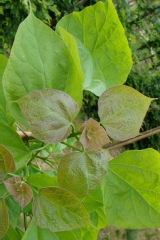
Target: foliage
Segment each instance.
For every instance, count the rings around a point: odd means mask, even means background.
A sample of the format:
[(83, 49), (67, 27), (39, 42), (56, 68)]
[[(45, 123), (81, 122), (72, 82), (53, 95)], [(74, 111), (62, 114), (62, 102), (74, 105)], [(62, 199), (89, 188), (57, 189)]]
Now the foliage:
[[(66, 16), (59, 21), (54, 31), (34, 16), (31, 8), (29, 15), (19, 26), (8, 62), (5, 56), (0, 55), (1, 65), (1, 102), (0, 128), (1, 132), (0, 147), (0, 225), (0, 238), (5, 239), (49, 239), (62, 240), (66, 239), (93, 240), (97, 239), (98, 230), (107, 225), (129, 228), (138, 228), (157, 227), (160, 220), (160, 206), (157, 200), (159, 196), (160, 154), (152, 148), (140, 151), (128, 151), (111, 160), (108, 152), (102, 147), (112, 139), (124, 140), (137, 135), (150, 103), (153, 99), (145, 96), (130, 87), (123, 85), (132, 66), (131, 55), (127, 40), (124, 34), (124, 30), (119, 20), (112, 1), (108, 0), (104, 3), (100, 2), (81, 11)], [(98, 122), (91, 118), (81, 124), (77, 123), (82, 105), (83, 93), (87, 89), (98, 96)], [(23, 216), (24, 226), (19, 230), (18, 220), (19, 216)], [(24, 136), (20, 138), (17, 129), (21, 130)], [(31, 132), (31, 136), (26, 134), (26, 129)], [(49, 169), (43, 167), (43, 164), (47, 164)]]

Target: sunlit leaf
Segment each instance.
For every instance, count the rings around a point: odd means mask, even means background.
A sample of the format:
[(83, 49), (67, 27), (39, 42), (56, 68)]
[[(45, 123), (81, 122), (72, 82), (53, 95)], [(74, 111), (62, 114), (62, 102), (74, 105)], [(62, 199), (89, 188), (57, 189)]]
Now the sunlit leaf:
[(20, 111), (19, 107), (15, 101), (33, 90), (49, 88), (57, 89), (68, 93), (78, 104), (80, 107), (82, 100), (82, 91), (83, 75), (80, 64), (77, 60), (78, 56), (77, 48), (74, 39), (70, 38), (69, 40), (71, 48), (66, 44), (67, 40), (64, 42), (62, 38), (54, 31), (33, 15), (32, 10), (29, 15), (20, 25), (17, 32), (8, 62), (7, 66), (4, 73), (3, 81), (5, 97), (10, 104), (10, 109), (15, 119), (22, 124), (26, 124), (25, 120)]
[(24, 167), (25, 167), (28, 162), (31, 155), (31, 154), (19, 136), (13, 129), (2, 123), (0, 123), (0, 132), (1, 136), (0, 139), (0, 144), (2, 144), (5, 148), (9, 149), (8, 150), (12, 155), (13, 156), (16, 167), (16, 170), (18, 170)]
[(94, 149), (98, 149), (102, 147), (102, 146), (110, 141), (106, 133), (106, 132), (103, 127), (101, 127), (99, 123), (93, 119), (91, 118), (88, 120), (81, 126), (82, 134), (80, 138), (80, 142), (84, 145), (85, 148), (89, 147)]
[(123, 85), (118, 85), (120, 86), (115, 86), (108, 89), (103, 93), (99, 99), (98, 104), (98, 112), (100, 119), (101, 123), (105, 128), (108, 135), (112, 138), (116, 140), (122, 141), (127, 139), (132, 138), (139, 134), (139, 130), (141, 126), (146, 113), (150, 104), (153, 99), (147, 97), (143, 95), (134, 89), (130, 87)]
[(16, 168), (15, 165), (13, 158), (11, 154), (6, 148), (1, 145), (0, 146), (0, 184), (4, 181), (6, 174), (6, 173), (10, 173), (15, 171)]
[(0, 199), (0, 238), (2, 238), (6, 233), (8, 229), (9, 225), (8, 213), (6, 205), (3, 199), (1, 197)]
[(40, 140), (45, 142), (52, 143), (60, 142), (67, 138), (71, 131), (71, 124), (73, 120), (76, 116), (78, 112), (78, 106), (74, 100), (67, 94), (58, 90), (47, 89), (43, 90), (36, 90), (28, 94), (17, 101), (21, 108), (22, 112), (30, 126), (33, 136)]
[[(94, 70), (93, 75), (88, 75), (91, 79), (88, 80), (87, 84), (84, 85), (85, 89), (91, 91), (97, 95), (101, 95), (108, 87), (124, 83), (130, 71), (132, 63), (130, 49), (126, 38), (124, 33), (124, 29), (121, 24), (119, 20), (114, 6), (111, 0), (109, 0), (104, 3), (100, 1), (96, 4), (92, 6), (87, 7), (83, 10), (79, 12), (74, 12), (70, 14), (65, 16), (58, 22), (57, 27), (57, 32), (60, 26), (65, 29), (75, 37), (75, 41), (77, 39), (81, 41), (81, 42), (90, 53), (92, 57), (94, 64)], [(82, 47), (80, 51), (85, 51)], [(84, 67), (82, 71), (85, 71)]]
[(99, 186), (101, 182), (107, 171), (107, 159), (105, 154), (100, 152), (92, 151), (88, 151), (90, 152), (73, 152), (64, 156), (59, 164), (58, 169), (58, 181), (60, 186), (68, 190), (78, 197), (83, 197), (89, 194), (90, 193)]
[(90, 225), (90, 222), (89, 217), (85, 209), (81, 203), (76, 197), (66, 190), (61, 188), (53, 187), (49, 187), (47, 188), (43, 188), (39, 189), (39, 194), (34, 201), (33, 206), (33, 211), (34, 217), (38, 226), (42, 228), (47, 228), (54, 232), (65, 231), (66, 231)]
[(21, 180), (19, 176), (15, 176), (15, 177), (10, 178), (5, 181), (5, 185), (8, 192), (13, 196), (14, 200), (18, 202), (23, 209), (31, 200), (32, 198), (32, 191), (29, 185), (22, 181)]
[(160, 219), (160, 153), (159, 153), (153, 149), (147, 149), (139, 151), (137, 150), (127, 151), (123, 153), (113, 160), (109, 161), (109, 168), (108, 173), (105, 178), (103, 182), (103, 195), (105, 208), (105, 212), (108, 222), (108, 224), (114, 226), (122, 228), (134, 228), (138, 229), (145, 228), (155, 228), (159, 227)]

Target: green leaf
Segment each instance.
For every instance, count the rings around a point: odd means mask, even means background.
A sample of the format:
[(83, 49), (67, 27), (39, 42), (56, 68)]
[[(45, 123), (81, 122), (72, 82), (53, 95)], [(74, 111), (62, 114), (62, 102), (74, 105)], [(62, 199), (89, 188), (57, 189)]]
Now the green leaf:
[(18, 170), (24, 167), (25, 167), (28, 162), (31, 155), (31, 154), (24, 144), (19, 136), (13, 129), (2, 123), (0, 123), (0, 131), (1, 135), (0, 140), (0, 144), (2, 144), (5, 148), (9, 149), (8, 150), (12, 155), (14, 159), (16, 167), (16, 170)]
[(22, 124), (26, 124), (22, 115), (16, 102), (11, 102), (20, 98), (30, 92), (37, 89), (52, 88), (67, 92), (80, 106), (82, 101), (82, 90), (83, 76), (80, 64), (73, 59), (77, 59), (77, 48), (71, 36), (70, 39), (70, 45), (72, 45), (72, 49), (70, 49), (65, 34), (63, 35), (65, 42), (63, 40), (59, 35), (34, 16), (32, 11), (27, 18), (21, 23), (18, 29), (7, 66), (5, 70), (3, 79), (4, 91), (7, 102), (10, 102), (10, 109), (15, 119)]
[(33, 136), (42, 141), (49, 143), (53, 143), (60, 142), (67, 138), (71, 131), (71, 124), (78, 112), (78, 106), (74, 100), (66, 93), (59, 90), (47, 89), (42, 90), (36, 90), (32, 92), (21, 98), (17, 101), (21, 108), (22, 112), (30, 126)]
[(34, 220), (33, 218), (22, 239), (23, 240), (32, 240), (30, 239), (39, 240), (47, 240), (45, 239), (52, 240), (75, 240), (97, 240), (98, 230), (91, 227), (77, 229), (72, 231), (60, 232), (53, 233), (48, 229), (44, 229), (37, 226)]
[(4, 183), (8, 192), (13, 196), (14, 200), (18, 202), (21, 207), (23, 208), (31, 201), (32, 197), (32, 191), (29, 185), (22, 181), (21, 182), (21, 178), (19, 176), (15, 176), (15, 177), (10, 178), (5, 181)]
[(57, 23), (57, 28), (59, 31), (59, 27), (63, 27), (65, 29), (77, 39), (81, 41), (89, 52), (91, 53), (94, 63), (94, 70), (92, 78), (91, 84), (84, 88), (98, 95), (101, 95), (103, 91), (107, 88), (115, 85), (122, 84), (125, 82), (132, 65), (131, 54), (126, 37), (125, 38), (124, 30), (119, 20), (113, 4), (111, 0), (107, 0), (105, 4), (100, 1), (93, 6), (86, 7), (85, 9), (80, 12), (74, 12), (64, 17)]
[(15, 164), (12, 156), (8, 150), (4, 147), (1, 144), (0, 147), (0, 184), (3, 183), (4, 179), (5, 179), (6, 173), (10, 173), (15, 171), (16, 167), (15, 169)]
[(47, 188), (43, 188), (39, 189), (39, 194), (34, 201), (33, 206), (33, 214), (35, 219), (38, 226), (42, 228), (47, 228), (52, 231), (54, 232), (65, 231), (74, 229), (90, 225), (90, 222), (89, 217), (85, 209), (81, 203), (76, 197), (66, 190), (61, 188), (53, 187), (49, 187)]
[(58, 240), (58, 239), (55, 234), (48, 229), (45, 229), (38, 227), (33, 218), (32, 220), (29, 226), (28, 226), (27, 230), (23, 236), (22, 240), (32, 240), (30, 239), (37, 240)]
[(3, 199), (1, 197), (0, 199), (0, 238), (2, 238), (6, 233), (8, 229), (9, 225), (8, 213), (6, 205)]
[(64, 156), (59, 164), (58, 169), (58, 181), (60, 186), (66, 189), (71, 192), (78, 197), (84, 197), (89, 194), (100, 185), (101, 182), (107, 171), (107, 159), (105, 154), (103, 153), (98, 152), (94, 151), (89, 151), (87, 152), (73, 152), (68, 154)]
[(115, 86), (108, 89), (103, 93), (99, 99), (98, 104), (98, 112), (100, 119), (101, 123), (105, 128), (108, 135), (112, 138), (116, 140), (121, 141), (134, 137), (139, 134), (139, 130), (141, 126), (143, 120), (150, 104), (153, 99), (147, 97), (130, 87), (123, 85), (118, 85), (120, 86)]
[(110, 142), (110, 141), (106, 133), (106, 132), (103, 127), (101, 127), (99, 123), (93, 119), (91, 117), (89, 120), (85, 121), (85, 123), (81, 126), (82, 134), (80, 138), (80, 142), (84, 145), (85, 148), (89, 147), (95, 149), (103, 148), (102, 147), (103, 145)]
[(5, 235), (7, 238), (7, 240), (9, 239), (10, 240), (21, 240), (21, 239), (17, 234), (13, 227), (10, 225), (9, 224), (9, 228), (6, 235)]
[(30, 185), (35, 187), (38, 188), (46, 187), (51, 186), (56, 186), (58, 185), (57, 178), (58, 177), (52, 176), (51, 176), (47, 174), (43, 173), (45, 174), (30, 174), (29, 179), (28, 177), (27, 181), (29, 184)]
[(107, 226), (107, 222), (106, 217), (104, 211), (103, 199), (101, 186), (100, 186), (89, 195), (88, 196), (84, 198), (82, 202), (85, 207), (87, 211), (90, 215), (90, 219), (93, 225), (98, 228), (101, 229)]
[(109, 162), (109, 168), (108, 173), (105, 178), (103, 184), (103, 192), (105, 209), (105, 213), (107, 217), (108, 223), (110, 225), (122, 228), (134, 228), (138, 229), (145, 228), (154, 228), (159, 227), (160, 219), (160, 200), (159, 202), (160, 194), (160, 154), (153, 149), (147, 149), (139, 151), (138, 150), (126, 151), (116, 158), (110, 161)]
[(9, 217), (9, 221), (13, 228), (15, 228), (17, 225), (17, 221), (19, 216), (21, 212), (21, 208), (19, 204), (15, 201), (11, 195), (9, 195), (6, 199), (5, 197), (5, 202), (7, 206)]

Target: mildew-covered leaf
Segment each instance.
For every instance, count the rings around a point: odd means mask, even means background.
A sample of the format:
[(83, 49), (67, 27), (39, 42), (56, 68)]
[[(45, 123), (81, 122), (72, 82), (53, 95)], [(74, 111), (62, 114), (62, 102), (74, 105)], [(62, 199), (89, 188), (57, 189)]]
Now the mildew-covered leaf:
[(58, 181), (60, 186), (68, 190), (78, 197), (83, 197), (89, 194), (100, 185), (101, 182), (107, 171), (107, 159), (105, 154), (100, 152), (93, 151), (89, 151), (87, 152), (73, 152), (68, 154), (64, 156), (59, 164), (58, 169)]
[(80, 106), (82, 102), (82, 91), (83, 75), (80, 63), (77, 61), (78, 55), (77, 47), (74, 39), (70, 38), (70, 44), (72, 49), (68, 46), (58, 34), (33, 15), (32, 10), (29, 15), (20, 25), (16, 34), (9, 60), (4, 73), (3, 80), (4, 92), (6, 99), (9, 104), (11, 112), (15, 119), (19, 122), (26, 125), (25, 119), (22, 115), (18, 105), (15, 101), (33, 90), (51, 88), (61, 90), (68, 93), (78, 104)]
[(45, 142), (52, 143), (60, 142), (67, 138), (71, 131), (71, 124), (78, 112), (78, 106), (74, 100), (70, 96), (64, 92), (58, 90), (48, 89), (42, 90), (35, 90), (25, 96), (21, 98), (17, 101), (20, 106), (22, 112), (30, 126), (33, 136), (40, 140)]
[(61, 188), (55, 187), (49, 187), (47, 188), (43, 188), (39, 189), (39, 194), (35, 199), (33, 205), (33, 214), (36, 222), (39, 227), (43, 228), (47, 228), (53, 232), (66, 231), (79, 228), (90, 225), (90, 222), (89, 217), (84, 207), (78, 199), (72, 194), (66, 190)]
[(19, 176), (16, 176), (8, 179), (4, 182), (6, 187), (7, 191), (13, 196), (14, 200), (18, 202), (23, 209), (31, 200), (32, 198), (32, 191), (29, 185), (22, 181), (21, 180)]
[(105, 127), (107, 134), (112, 138), (119, 141), (128, 140), (126, 139), (132, 138), (139, 134), (139, 130), (141, 126), (146, 113), (150, 104), (153, 99), (147, 97), (130, 87), (123, 85), (118, 85), (120, 86), (115, 86), (108, 89), (103, 93), (99, 99), (98, 104), (98, 112), (100, 119), (101, 124)]
[(6, 148), (1, 145), (0, 146), (0, 184), (3, 183), (4, 179), (5, 179), (6, 173), (10, 173), (15, 171), (16, 169), (15, 164), (13, 158), (11, 154)]
[(113, 160), (109, 161), (108, 172), (103, 182), (103, 196), (105, 209), (105, 213), (107, 218), (108, 224), (120, 228), (132, 228), (136, 229), (147, 228), (155, 228), (159, 227), (160, 219), (160, 153), (152, 149), (126, 151)]
[(8, 229), (9, 225), (8, 213), (6, 205), (3, 199), (4, 198), (0, 198), (0, 238), (2, 238), (6, 233)]
[(105, 144), (110, 142), (110, 141), (106, 133), (106, 132), (103, 127), (101, 127), (99, 123), (93, 119), (91, 117), (89, 120), (85, 121), (83, 125), (81, 126), (82, 134), (80, 138), (80, 142), (84, 145), (85, 148), (89, 147), (94, 149), (98, 149), (102, 147)]
[(81, 42), (90, 53), (92, 57), (94, 65), (93, 70), (93, 75), (88, 76), (92, 79), (87, 81), (88, 84), (84, 84), (85, 89), (90, 91), (94, 93), (99, 96), (109, 87), (120, 84), (122, 84), (125, 82), (132, 65), (131, 52), (126, 38), (124, 33), (124, 29), (119, 19), (114, 6), (111, 0), (109, 0), (104, 3), (100, 1), (94, 5), (87, 7), (83, 10), (79, 12), (74, 12), (70, 14), (65, 16), (58, 22), (57, 27), (57, 31), (61, 27), (65, 29), (77, 39), (81, 41)]

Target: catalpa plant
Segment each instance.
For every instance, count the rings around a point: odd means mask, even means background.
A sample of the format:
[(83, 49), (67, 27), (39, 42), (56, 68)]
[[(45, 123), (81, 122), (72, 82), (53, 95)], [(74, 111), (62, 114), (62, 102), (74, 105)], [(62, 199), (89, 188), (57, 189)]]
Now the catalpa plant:
[[(79, 12), (74, 12), (62, 18), (58, 23), (55, 32), (34, 16), (31, 9), (29, 15), (19, 26), (9, 59), (1, 55), (0, 78), (1, 78), (0, 93), (1, 104), (0, 111), (0, 195), (0, 235), (2, 239), (44, 240), (48, 239), (61, 240), (96, 240), (100, 228), (111, 225), (121, 228), (138, 228), (159, 227), (160, 223), (160, 154), (153, 149), (127, 151), (112, 160), (109, 153), (102, 147), (113, 140), (123, 141), (134, 137), (139, 134), (139, 130), (150, 103), (153, 99), (148, 98), (130, 87), (123, 85), (130, 71), (132, 63), (131, 54), (125, 34), (112, 2), (109, 0), (104, 3), (99, 1), (95, 6), (90, 6)], [(99, 96), (98, 107), (99, 123), (91, 118), (78, 125), (77, 120), (82, 105), (83, 95), (83, 90), (87, 90)], [(23, 139), (18, 135), (16, 125), (25, 133)], [(19, 228), (18, 221), (23, 222), (23, 228)], [(31, 132), (31, 136), (27, 135), (26, 131)], [(50, 166), (43, 168), (44, 163)]]

